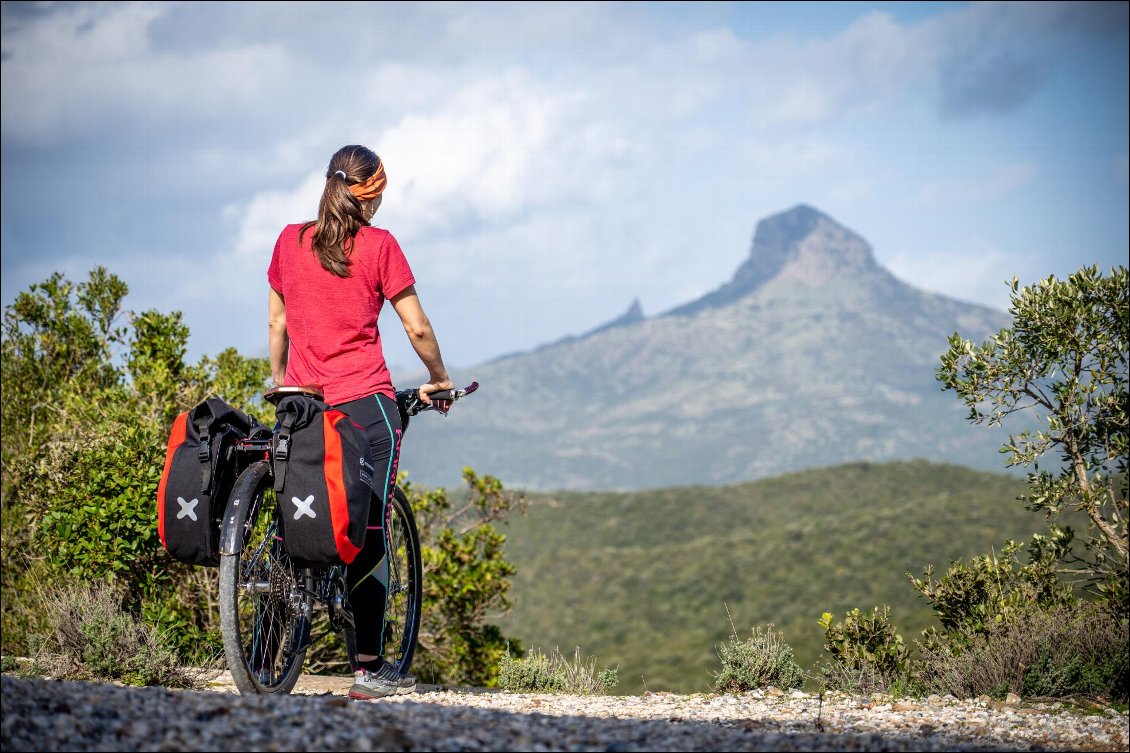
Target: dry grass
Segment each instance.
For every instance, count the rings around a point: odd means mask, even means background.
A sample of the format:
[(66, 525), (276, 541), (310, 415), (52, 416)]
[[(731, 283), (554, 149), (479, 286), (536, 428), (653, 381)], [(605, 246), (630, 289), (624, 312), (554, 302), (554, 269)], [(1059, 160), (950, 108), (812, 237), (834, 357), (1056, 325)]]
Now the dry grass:
[(1029, 697), (1101, 696), (1125, 702), (1127, 695), (1128, 622), (1126, 618), (1094, 604), (1085, 603), (1050, 611), (1034, 611), (1020, 618), (994, 626), (985, 634), (973, 636), (968, 646), (954, 653), (943, 647), (923, 648), (921, 679), (927, 688), (961, 697), (973, 697), (985, 694), (999, 698), (1010, 692)]
[(122, 609), (122, 597), (109, 584), (99, 582), (88, 585), (71, 585), (55, 590), (46, 590), (43, 595), (43, 608), (49, 627), (34, 656), (34, 671), (63, 679), (77, 680), (116, 681), (132, 685), (152, 685), (183, 688), (201, 688), (217, 667), (186, 667), (179, 662), (175, 652), (160, 631)]

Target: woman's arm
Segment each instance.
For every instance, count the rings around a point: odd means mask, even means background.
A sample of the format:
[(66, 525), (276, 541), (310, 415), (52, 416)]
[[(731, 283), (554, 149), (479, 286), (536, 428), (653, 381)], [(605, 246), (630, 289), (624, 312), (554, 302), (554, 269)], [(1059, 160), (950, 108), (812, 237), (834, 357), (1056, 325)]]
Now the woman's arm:
[(410, 286), (390, 300), (400, 319), (414, 349), (429, 372), (429, 383), (420, 386), (419, 395), (424, 402), (430, 404), (431, 400), (426, 393), (454, 388), (442, 359), (438, 343), (430, 322), (422, 308), (414, 286)]
[(285, 380), (288, 359), (289, 341), (286, 326), (286, 316), (284, 300), (278, 292), (271, 288), (269, 294), (268, 314), (270, 362), (272, 376), (276, 385), (282, 385)]

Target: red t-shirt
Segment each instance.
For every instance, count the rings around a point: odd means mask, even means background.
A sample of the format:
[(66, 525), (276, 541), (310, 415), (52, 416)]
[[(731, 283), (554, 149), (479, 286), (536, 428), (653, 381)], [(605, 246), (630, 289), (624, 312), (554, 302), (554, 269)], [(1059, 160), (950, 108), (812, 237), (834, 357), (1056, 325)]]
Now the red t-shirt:
[(285, 385), (321, 384), (324, 390), (325, 401), (334, 405), (379, 393), (394, 398), (394, 390), (384, 357), (378, 329), (378, 318), (384, 301), (395, 296), (414, 283), (412, 272), (396, 239), (386, 230), (365, 226), (356, 235), (350, 259), (350, 278), (341, 278), (324, 269), (312, 249), (313, 228), (307, 231), (299, 243), (300, 223), (284, 227), (276, 243), (267, 275), (271, 287), (283, 297), (286, 313), (286, 327), (290, 342)]

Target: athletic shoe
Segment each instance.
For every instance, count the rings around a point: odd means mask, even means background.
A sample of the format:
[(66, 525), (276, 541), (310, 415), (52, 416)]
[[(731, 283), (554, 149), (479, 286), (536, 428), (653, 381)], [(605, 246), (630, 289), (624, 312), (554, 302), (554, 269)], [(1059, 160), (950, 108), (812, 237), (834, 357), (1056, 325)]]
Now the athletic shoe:
[(416, 692), (416, 682), (414, 676), (401, 674), (392, 665), (385, 661), (377, 671), (369, 671), (359, 667), (354, 672), (354, 683), (349, 692), (349, 697), (356, 699), (373, 699), (385, 697), (396, 694), (406, 694)]

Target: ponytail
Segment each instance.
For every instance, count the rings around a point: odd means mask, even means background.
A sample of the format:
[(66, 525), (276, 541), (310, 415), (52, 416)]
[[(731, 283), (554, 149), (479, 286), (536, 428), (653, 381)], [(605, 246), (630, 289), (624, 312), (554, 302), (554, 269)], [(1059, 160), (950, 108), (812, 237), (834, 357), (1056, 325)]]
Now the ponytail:
[[(300, 242), (307, 231), (313, 228), (312, 247), (322, 267), (338, 277), (350, 277), (351, 255), (356, 235), (360, 228), (368, 224), (363, 215), (357, 189), (363, 186), (367, 188), (379, 179), (380, 191), (384, 186), (384, 171), (380, 160), (372, 151), (362, 146), (353, 145), (342, 148), (332, 157), (327, 170), (326, 183), (319, 205), (317, 220), (304, 223), (299, 232)], [(367, 200), (374, 198), (371, 191), (360, 194)]]

